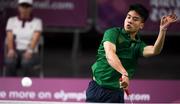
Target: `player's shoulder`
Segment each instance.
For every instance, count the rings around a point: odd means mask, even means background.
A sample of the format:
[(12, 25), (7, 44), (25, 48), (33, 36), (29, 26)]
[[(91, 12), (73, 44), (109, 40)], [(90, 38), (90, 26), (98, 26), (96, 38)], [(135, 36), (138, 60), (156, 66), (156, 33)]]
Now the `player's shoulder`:
[(121, 27), (112, 27), (110, 28), (109, 28), (105, 31), (118, 31), (122, 29)]
[(42, 22), (42, 19), (38, 18), (39, 17), (34, 17), (33, 20), (35, 22)]
[(113, 27), (111, 28), (107, 28), (109, 29), (105, 30), (105, 34), (107, 33), (111, 33), (109, 34), (113, 33), (117, 33), (121, 32), (122, 28), (120, 27)]
[(15, 21), (19, 18), (16, 16), (12, 16), (11, 18), (10, 16), (8, 20), (11, 21)]

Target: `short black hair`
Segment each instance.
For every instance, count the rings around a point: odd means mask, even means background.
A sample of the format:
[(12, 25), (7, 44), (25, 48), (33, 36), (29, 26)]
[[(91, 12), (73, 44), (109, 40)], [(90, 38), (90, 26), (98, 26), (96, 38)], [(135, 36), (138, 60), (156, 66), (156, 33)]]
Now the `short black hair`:
[(132, 11), (133, 10), (137, 12), (143, 19), (144, 23), (148, 18), (149, 16), (149, 12), (143, 5), (139, 4), (134, 4), (130, 5), (130, 6), (128, 11)]

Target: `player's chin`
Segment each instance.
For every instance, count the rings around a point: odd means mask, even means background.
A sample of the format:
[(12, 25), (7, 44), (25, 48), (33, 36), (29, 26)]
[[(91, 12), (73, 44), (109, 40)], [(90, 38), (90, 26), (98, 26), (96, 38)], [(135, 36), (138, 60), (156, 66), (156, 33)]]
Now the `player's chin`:
[(129, 33), (131, 33), (133, 30), (130, 28), (125, 28), (125, 31)]
[(134, 28), (125, 28), (125, 31), (128, 33), (134, 33), (139, 30), (136, 29)]

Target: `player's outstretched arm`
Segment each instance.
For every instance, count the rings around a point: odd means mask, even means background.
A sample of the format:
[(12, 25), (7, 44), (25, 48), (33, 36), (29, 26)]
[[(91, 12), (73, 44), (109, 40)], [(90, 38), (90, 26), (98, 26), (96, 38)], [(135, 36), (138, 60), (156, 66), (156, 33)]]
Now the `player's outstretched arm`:
[(123, 75), (123, 74), (128, 75), (127, 71), (125, 69), (121, 63), (121, 62), (117, 55), (116, 54), (116, 46), (112, 43), (108, 41), (104, 42), (103, 46), (104, 44), (104, 46), (106, 58), (109, 64), (116, 70)]
[(103, 43), (105, 51), (106, 58), (109, 64), (116, 70), (120, 73), (122, 74), (122, 86), (123, 88), (127, 88), (129, 84), (129, 80), (127, 71), (125, 69), (121, 63), (121, 62), (117, 55), (116, 54), (116, 46), (112, 43), (108, 41), (107, 41)]
[(152, 56), (160, 54), (161, 51), (163, 47), (165, 39), (166, 32), (169, 25), (177, 21), (177, 17), (176, 14), (172, 13), (172, 14), (165, 16), (164, 15), (161, 19), (160, 26), (159, 34), (156, 41), (154, 45), (149, 45), (145, 47), (143, 52), (143, 56), (146, 57)]

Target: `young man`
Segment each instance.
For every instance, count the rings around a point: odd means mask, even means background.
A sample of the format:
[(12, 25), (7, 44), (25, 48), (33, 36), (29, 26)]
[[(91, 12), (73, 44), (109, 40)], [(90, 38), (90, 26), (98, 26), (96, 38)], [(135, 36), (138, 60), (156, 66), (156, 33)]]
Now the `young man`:
[(7, 39), (7, 50), (6, 57), (5, 61), (6, 67), (7, 76), (16, 76), (17, 68), (18, 63), (19, 63), (24, 75), (22, 76), (31, 76), (33, 75), (33, 71), (31, 70), (34, 65), (38, 63), (38, 45), (42, 30), (42, 23), (41, 19), (33, 17), (32, 12), (33, 4), (33, 0), (18, 0), (18, 16), (13, 17), (9, 18), (7, 24), (6, 28), (7, 34), (6, 41)]
[[(138, 35), (139, 30), (143, 29), (145, 21), (147, 20), (149, 14), (147, 9), (143, 6), (139, 4), (133, 4), (135, 5), (131, 5), (127, 14), (126, 18), (124, 22), (124, 28), (119, 28), (117, 27), (109, 29), (105, 32), (103, 39), (98, 50), (97, 59), (95, 63), (93, 64), (92, 69), (93, 79), (89, 84), (88, 88), (86, 92), (86, 101), (89, 102), (95, 102), (118, 103), (123, 103), (124, 101), (124, 89), (127, 89), (129, 84), (129, 79), (131, 79), (135, 71), (137, 63), (138, 57), (142, 56), (144, 57), (148, 57), (158, 55), (161, 51), (163, 47), (166, 32), (169, 25), (176, 21), (177, 18), (175, 14), (173, 14), (166, 16), (162, 17), (160, 25), (160, 28), (158, 37), (154, 45), (147, 45), (142, 41), (140, 40), (139, 33)], [(119, 79), (122, 78), (121, 86)]]

